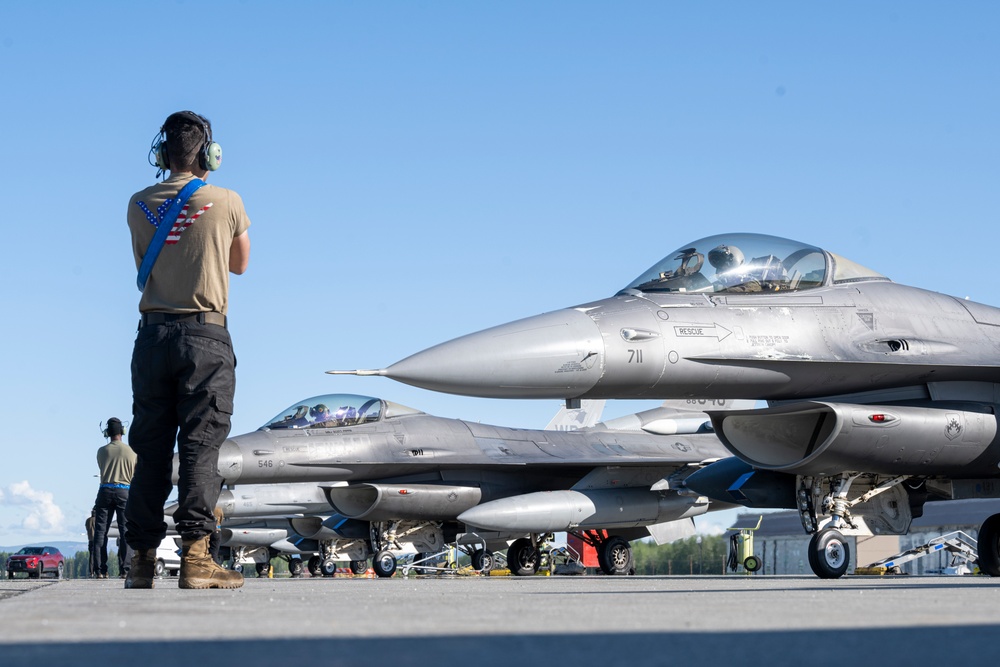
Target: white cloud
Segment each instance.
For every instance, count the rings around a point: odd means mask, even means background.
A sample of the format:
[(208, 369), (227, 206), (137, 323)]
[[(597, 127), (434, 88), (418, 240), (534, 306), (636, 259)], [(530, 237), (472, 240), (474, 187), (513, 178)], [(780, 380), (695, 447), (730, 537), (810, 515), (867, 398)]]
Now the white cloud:
[(717, 512), (710, 512), (706, 514), (695, 517), (695, 523), (697, 532), (702, 534), (711, 535), (720, 535), (726, 533), (728, 528), (735, 522), (738, 510), (731, 509)]
[(65, 532), (65, 517), (59, 506), (55, 504), (52, 492), (34, 490), (26, 479), (25, 481), (10, 484), (6, 489), (0, 489), (0, 505), (26, 507), (27, 513), (18, 527), (23, 530), (43, 534), (57, 534)]

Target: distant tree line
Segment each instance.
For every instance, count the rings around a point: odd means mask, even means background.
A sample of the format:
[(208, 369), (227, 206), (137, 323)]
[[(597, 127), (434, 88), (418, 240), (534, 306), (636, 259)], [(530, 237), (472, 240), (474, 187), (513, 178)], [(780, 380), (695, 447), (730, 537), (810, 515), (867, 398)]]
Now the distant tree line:
[(632, 542), (636, 575), (723, 575), (729, 547), (729, 535), (700, 535), (658, 546), (654, 542), (640, 541)]

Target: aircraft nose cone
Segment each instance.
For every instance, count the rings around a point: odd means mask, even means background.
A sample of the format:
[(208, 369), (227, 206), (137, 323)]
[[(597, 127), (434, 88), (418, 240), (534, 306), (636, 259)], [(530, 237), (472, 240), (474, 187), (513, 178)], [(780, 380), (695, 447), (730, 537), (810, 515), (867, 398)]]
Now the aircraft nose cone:
[(494, 398), (576, 398), (592, 388), (600, 377), (604, 362), (604, 344), (598, 325), (584, 313), (574, 309), (566, 309), (531, 317), (461, 337), (417, 353), (388, 367), (383, 373), (388, 377), (407, 384), (445, 393)]
[(243, 453), (238, 443), (232, 439), (226, 439), (220, 448), (217, 468), (220, 475), (230, 483), (238, 480), (242, 472), (243, 462)]
[(225, 479), (226, 483), (233, 483), (257, 471), (255, 461), (262, 456), (273, 454), (274, 444), (270, 437), (264, 432), (257, 431), (231, 437), (224, 441), (219, 450), (218, 467), (218, 473)]

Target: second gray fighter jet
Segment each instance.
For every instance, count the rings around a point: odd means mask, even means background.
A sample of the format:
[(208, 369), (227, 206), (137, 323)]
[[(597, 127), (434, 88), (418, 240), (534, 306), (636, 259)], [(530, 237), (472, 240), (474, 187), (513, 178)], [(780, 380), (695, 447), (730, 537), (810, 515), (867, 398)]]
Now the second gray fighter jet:
[[(515, 573), (530, 574), (537, 568), (537, 545), (540, 535), (558, 531), (574, 532), (596, 544), (605, 571), (624, 573), (632, 566), (629, 539), (656, 532), (661, 525), (702, 514), (710, 508), (706, 499), (677, 493), (678, 484), (697, 466), (726, 454), (697, 403), (685, 409), (662, 407), (588, 428), (566, 431), (516, 429), (437, 417), (378, 398), (344, 394), (318, 396), (292, 405), (254, 432), (229, 438), (220, 449), (219, 471), (230, 488), (221, 498), (227, 516), (267, 515), (266, 505), (273, 505), (277, 516), (290, 510), (320, 512), (318, 488), (339, 518), (302, 517), (291, 522), (297, 534), (334, 549), (338, 540), (350, 539), (367, 553), (353, 552), (352, 561), (374, 553), (373, 567), (379, 576), (390, 576), (396, 567), (395, 549), (399, 542), (440, 545), (454, 540), (459, 532), (474, 533), (483, 544), (507, 536), (519, 537), (507, 552), (508, 564)], [(473, 553), (473, 565), (481, 570), (484, 548)], [(358, 540), (360, 523), (367, 529), (368, 540)]]

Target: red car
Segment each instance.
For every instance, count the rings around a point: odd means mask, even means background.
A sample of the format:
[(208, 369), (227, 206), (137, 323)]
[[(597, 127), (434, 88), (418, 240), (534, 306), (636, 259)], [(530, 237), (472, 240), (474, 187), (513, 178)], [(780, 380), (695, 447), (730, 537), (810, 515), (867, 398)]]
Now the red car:
[(13, 579), (16, 572), (26, 572), (29, 578), (39, 578), (44, 574), (52, 574), (58, 579), (62, 579), (64, 567), (64, 557), (57, 548), (49, 546), (32, 546), (23, 548), (15, 554), (9, 557), (6, 566), (8, 579)]

